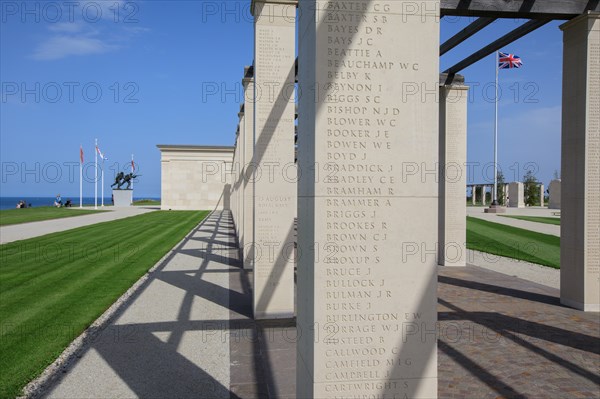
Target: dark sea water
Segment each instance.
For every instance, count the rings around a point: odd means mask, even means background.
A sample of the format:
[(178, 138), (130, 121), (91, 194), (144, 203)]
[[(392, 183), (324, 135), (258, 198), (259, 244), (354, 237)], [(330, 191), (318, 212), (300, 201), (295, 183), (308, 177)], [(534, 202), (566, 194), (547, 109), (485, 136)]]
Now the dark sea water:
[[(34, 207), (52, 206), (56, 197), (0, 197), (0, 210), (16, 208), (16, 204), (21, 200), (23, 200), (29, 205), (30, 204)], [(62, 196), (63, 204), (69, 199), (73, 202), (73, 206), (79, 206), (79, 197), (70, 197)], [(94, 197), (83, 197), (83, 205), (94, 205)], [(111, 198), (109, 197), (104, 200), (104, 205), (111, 205)], [(142, 199), (148, 199), (159, 200), (159, 198), (149, 198), (145, 197)], [(101, 198), (98, 198), (98, 205), (101, 205)], [(142, 198), (134, 198), (135, 201)]]

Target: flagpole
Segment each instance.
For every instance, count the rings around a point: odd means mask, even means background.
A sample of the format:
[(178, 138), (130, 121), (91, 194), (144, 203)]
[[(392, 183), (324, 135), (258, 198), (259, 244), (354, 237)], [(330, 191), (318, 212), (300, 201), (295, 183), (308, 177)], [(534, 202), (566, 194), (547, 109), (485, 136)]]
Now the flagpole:
[(98, 141), (99, 140), (95, 139), (95, 152), (94, 150), (95, 156), (95, 174), (94, 178), (95, 184), (95, 200), (94, 205), (95, 203), (95, 209), (98, 209), (97, 198), (98, 181), (97, 177), (98, 167), (98, 158), (97, 160), (98, 152)]
[(104, 207), (104, 171), (105, 161), (103, 156), (102, 160), (101, 177), (101, 206)]
[(82, 145), (80, 145), (80, 208), (82, 208), (83, 207), (82, 202), (82, 186), (83, 170), (83, 166), (82, 153), (83, 155)]
[(498, 205), (497, 198), (498, 178), (498, 153), (497, 149), (498, 145), (498, 104), (499, 82), (499, 53), (497, 50), (495, 53), (495, 78), (496, 82), (495, 87), (495, 115), (494, 138), (494, 187), (492, 199), (492, 205)]

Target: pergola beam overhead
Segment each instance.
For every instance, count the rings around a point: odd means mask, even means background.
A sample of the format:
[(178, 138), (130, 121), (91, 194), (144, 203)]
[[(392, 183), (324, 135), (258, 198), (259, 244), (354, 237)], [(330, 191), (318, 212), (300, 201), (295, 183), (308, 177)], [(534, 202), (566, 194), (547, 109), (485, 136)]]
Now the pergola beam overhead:
[(452, 37), (443, 43), (440, 47), (440, 56), (443, 55), (455, 47), (487, 26), (496, 20), (496, 18), (486, 17), (481, 17), (469, 25)]
[(551, 20), (531, 20), (505, 35), (504, 36), (469, 56), (445, 71), (443, 72), (452, 75), (453, 75), (459, 72), (496, 51), (548, 23)]
[(507, 18), (542, 19), (553, 19), (566, 20), (571, 19), (588, 11), (595, 11), (600, 12), (600, 0), (441, 0), (441, 16), (469, 16), (484, 17)]

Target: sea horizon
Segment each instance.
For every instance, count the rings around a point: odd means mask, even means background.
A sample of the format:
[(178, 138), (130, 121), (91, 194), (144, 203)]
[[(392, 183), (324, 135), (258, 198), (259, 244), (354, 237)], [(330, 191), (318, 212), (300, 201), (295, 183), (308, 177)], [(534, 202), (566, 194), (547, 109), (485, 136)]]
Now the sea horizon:
[[(0, 210), (15, 209), (18, 202), (22, 200), (26, 202), (28, 206), (36, 207), (53, 206), (55, 198), (55, 196), (49, 197), (23, 196), (25, 197), (10, 197), (0, 197)], [(66, 196), (62, 196), (63, 204), (70, 199), (74, 206), (79, 206), (79, 196)], [(145, 199), (152, 200), (160, 200), (160, 197), (140, 196), (135, 196), (134, 201)], [(94, 205), (94, 197), (83, 197), (83, 205)], [(105, 197), (104, 198), (104, 205), (111, 205), (111, 196)], [(102, 199), (98, 196), (98, 204), (102, 204)]]

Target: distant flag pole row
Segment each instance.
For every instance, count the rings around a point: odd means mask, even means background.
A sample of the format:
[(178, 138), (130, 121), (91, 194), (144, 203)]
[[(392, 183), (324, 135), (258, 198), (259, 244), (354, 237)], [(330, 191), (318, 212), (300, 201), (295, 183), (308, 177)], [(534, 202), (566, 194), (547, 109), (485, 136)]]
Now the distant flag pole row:
[[(104, 161), (108, 160), (106, 154), (101, 151), (98, 145), (98, 139), (95, 139), (95, 149), (94, 153), (95, 159), (95, 177), (94, 181), (95, 185), (94, 192), (94, 208), (98, 210), (98, 167), (99, 169), (98, 160), (98, 156), (102, 160), (102, 164), (100, 173), (101, 177), (101, 207), (104, 207), (104, 170), (105, 168)], [(83, 173), (84, 155), (83, 146), (80, 145), (80, 208), (83, 208)], [(131, 156), (131, 173), (134, 174), (136, 169), (136, 165), (134, 159), (134, 153)], [(133, 190), (133, 179), (131, 179), (131, 187)]]
[[(98, 146), (98, 139), (95, 139), (95, 172), (94, 185), (95, 183), (94, 192), (94, 208), (98, 210), (98, 178), (97, 180), (98, 172), (98, 155), (102, 159), (101, 178), (101, 206), (104, 207), (104, 161), (108, 159), (105, 154), (101, 152)], [(82, 146), (80, 146), (80, 207), (82, 207), (83, 198), (82, 195), (83, 165), (84, 159)]]
[(493, 205), (498, 205), (497, 198), (497, 192), (498, 182), (497, 178), (498, 172), (498, 119), (499, 85), (499, 69), (506, 69), (521, 68), (523, 65), (521, 58), (516, 55), (497, 51), (495, 59), (495, 76), (496, 80), (495, 89), (495, 116), (494, 139), (494, 186), (492, 202)]

